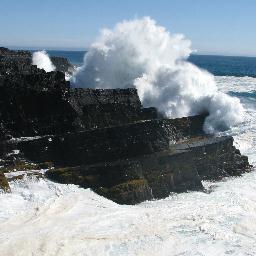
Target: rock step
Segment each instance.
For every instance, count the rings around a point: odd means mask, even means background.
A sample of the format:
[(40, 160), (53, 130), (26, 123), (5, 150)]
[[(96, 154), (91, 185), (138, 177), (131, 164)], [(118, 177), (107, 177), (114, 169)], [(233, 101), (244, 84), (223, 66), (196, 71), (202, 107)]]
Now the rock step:
[(80, 119), (82, 124), (83, 130), (95, 128), (99, 128), (113, 126), (121, 125), (138, 121), (143, 120), (156, 119), (159, 115), (154, 107), (148, 108), (142, 108), (142, 106), (137, 93), (137, 90), (132, 88), (124, 89), (90, 89), (72, 88), (70, 91), (70, 98), (69, 102), (78, 115)]
[(91, 188), (98, 193), (118, 203), (124, 204), (125, 203), (132, 204), (137, 203), (154, 198), (162, 198), (166, 197), (172, 192), (184, 192), (190, 190), (203, 190), (202, 179), (214, 180), (230, 176), (235, 176), (250, 170), (250, 166), (246, 157), (242, 156), (239, 151), (234, 148), (232, 137), (211, 138), (205, 137), (203, 140), (200, 136), (200, 142), (192, 142), (188, 141), (174, 145), (168, 150), (162, 151), (157, 153), (110, 162), (104, 162), (91, 165), (81, 165), (81, 166), (52, 169), (46, 172), (46, 176), (51, 179), (58, 182), (63, 183), (77, 184), (85, 188)]
[(71, 89), (69, 82), (66, 82), (64, 74), (60, 72), (46, 72), (30, 65), (27, 66), (27, 70), (21, 65), (17, 66), (24, 71), (17, 71), (13, 65), (12, 68), (16, 71), (6, 71), (7, 66), (2, 67), (0, 61), (0, 135), (7, 133), (15, 137), (26, 136), (34, 136), (52, 134), (59, 134), (63, 133), (102, 127), (106, 127), (125, 124), (141, 120), (156, 119), (158, 115), (156, 108), (142, 108), (136, 89), (111, 89), (107, 90), (81, 89)]
[(169, 149), (169, 145), (187, 137), (198, 135), (203, 133), (202, 126), (205, 116), (194, 116), (175, 119), (162, 119), (142, 121), (124, 125), (98, 129), (94, 129), (73, 133), (68, 133), (63, 135), (49, 136), (45, 136), (41, 138), (30, 141), (26, 141), (18, 143), (18, 147), (29, 160), (42, 162), (53, 161), (55, 165), (66, 166), (95, 163), (105, 161), (112, 161), (161, 151)]

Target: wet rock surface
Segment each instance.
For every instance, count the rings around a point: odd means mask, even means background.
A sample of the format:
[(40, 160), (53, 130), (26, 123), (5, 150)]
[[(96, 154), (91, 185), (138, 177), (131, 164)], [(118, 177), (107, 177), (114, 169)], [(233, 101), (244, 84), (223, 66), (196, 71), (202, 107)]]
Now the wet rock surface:
[(53, 56), (54, 57), (50, 57), (51, 60), (54, 66), (55, 66), (57, 71), (60, 71), (64, 73), (72, 73), (74, 71), (74, 67), (73, 66), (66, 58)]
[[(119, 203), (134, 203), (135, 199), (130, 195), (125, 201), (123, 193), (126, 194), (127, 187), (130, 188), (129, 183), (134, 180), (142, 180), (146, 181), (147, 186), (143, 182), (142, 191), (152, 191), (149, 193), (144, 193), (140, 200), (137, 195), (136, 202), (140, 202), (145, 200), (145, 195), (147, 195), (147, 200), (167, 197), (172, 192), (183, 192), (197, 190), (203, 190), (202, 180), (218, 180), (224, 177), (234, 176), (238, 176), (250, 170), (247, 157), (241, 155), (239, 151), (233, 146), (233, 137), (207, 138), (198, 137), (201, 139), (196, 142), (187, 140), (172, 144), (168, 149), (155, 152), (134, 157), (125, 158), (114, 161), (97, 163), (89, 165), (82, 165), (65, 168), (58, 168), (50, 170), (46, 174), (48, 178), (63, 183), (71, 183), (79, 185), (86, 188), (90, 187), (98, 193), (110, 198)], [(117, 185), (122, 185), (118, 190), (114, 189)], [(123, 194), (119, 198), (117, 193)], [(115, 190), (115, 196), (112, 195)], [(124, 191), (120, 190), (124, 187)]]
[(143, 155), (161, 151), (168, 150), (171, 144), (175, 144), (179, 140), (200, 134), (204, 131), (200, 129), (195, 129), (197, 126), (202, 127), (204, 116), (194, 116), (196, 117), (173, 119), (162, 119), (148, 120), (116, 126), (104, 128), (92, 129), (84, 131), (51, 136), (46, 136), (30, 141), (19, 142), (18, 147), (29, 159), (36, 160), (40, 159), (41, 162), (48, 161), (53, 161), (58, 165), (65, 165), (88, 164), (106, 161), (110, 161)]
[[(65, 81), (64, 69), (69, 68), (68, 62), (62, 59), (53, 59), (58, 71), (48, 73), (31, 65), (31, 53), (24, 51), (10, 51), (5, 48), (0, 48), (0, 155), (1, 159), (0, 186), (6, 191), (10, 191), (6, 174), (9, 180), (24, 178), (24, 170), (39, 178), (44, 176), (39, 170), (48, 169), (45, 176), (56, 182), (76, 184), (85, 188), (90, 188), (99, 194), (121, 204), (133, 204), (148, 200), (167, 197), (171, 192), (184, 192), (192, 190), (203, 190), (202, 180), (218, 180), (224, 177), (240, 175), (250, 169), (247, 157), (242, 155), (233, 145), (233, 137), (224, 137), (216, 138), (204, 134), (202, 128), (206, 115), (171, 119), (164, 119), (155, 108), (142, 108), (136, 89), (115, 89), (99, 90), (75, 88), (71, 88), (69, 82)], [(18, 174), (13, 177), (7, 174), (16, 170)]]

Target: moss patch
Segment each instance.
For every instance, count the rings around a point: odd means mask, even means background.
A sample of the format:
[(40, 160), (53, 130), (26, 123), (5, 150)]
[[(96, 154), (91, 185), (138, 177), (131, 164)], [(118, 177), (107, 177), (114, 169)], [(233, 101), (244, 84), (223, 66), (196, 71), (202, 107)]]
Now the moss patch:
[(4, 174), (2, 173), (0, 173), (0, 189), (1, 189), (5, 192), (11, 192), (11, 190), (8, 182)]
[(62, 183), (69, 184), (74, 184), (79, 185), (86, 188), (89, 187), (99, 187), (100, 178), (99, 174), (94, 175), (90, 174), (86, 175), (83, 172), (83, 167), (82, 170), (80, 166), (78, 167), (69, 167), (54, 169), (48, 170), (46, 173), (46, 177), (47, 177), (52, 180)]
[(101, 195), (108, 197), (112, 195), (113, 196), (123, 193), (128, 192), (133, 192), (139, 190), (148, 186), (148, 184), (147, 180), (143, 179), (138, 179), (134, 180), (131, 180), (124, 183), (119, 184), (110, 188), (102, 187), (101, 187), (97, 189), (97, 193), (98, 193)]
[(47, 169), (52, 168), (53, 164), (51, 162), (47, 162), (38, 164), (33, 163), (24, 161), (18, 161), (12, 164), (13, 165), (8, 165), (0, 168), (0, 173), (6, 173), (18, 171), (34, 170)]
[(131, 180), (127, 182), (116, 185), (109, 189), (109, 191), (113, 192), (120, 193), (127, 191), (132, 191), (138, 189), (142, 187), (148, 186), (148, 182), (144, 179), (137, 179), (135, 180)]
[(44, 176), (42, 173), (38, 172), (32, 172), (30, 173), (23, 174), (15, 176), (14, 176), (10, 178), (7, 178), (8, 182), (16, 180), (22, 180), (25, 176), (28, 177), (33, 177), (37, 179), (43, 178)]
[(114, 201), (115, 202), (122, 204), (135, 204), (143, 201), (152, 199), (152, 196), (151, 189), (148, 185), (148, 184), (147, 180), (143, 179), (135, 179), (127, 182), (116, 185), (110, 188), (102, 187), (98, 188), (95, 192)]

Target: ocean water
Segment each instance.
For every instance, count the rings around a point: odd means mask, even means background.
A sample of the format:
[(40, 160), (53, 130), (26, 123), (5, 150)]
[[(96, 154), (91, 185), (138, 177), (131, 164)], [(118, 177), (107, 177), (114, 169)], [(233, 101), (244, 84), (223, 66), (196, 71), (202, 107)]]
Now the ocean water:
[(249, 57), (227, 56), (223, 56), (201, 55), (191, 55), (189, 59), (190, 61), (198, 66), (207, 70), (213, 74), (217, 76), (247, 76), (256, 77), (256, 57)]
[[(204, 55), (194, 55), (189, 56), (189, 61), (201, 68), (205, 69), (216, 76), (232, 76), (241, 77), (245, 76), (256, 77), (256, 57), (248, 57), (226, 56)], [(55, 56), (64, 57), (68, 59), (72, 64), (79, 66), (83, 64), (84, 55), (87, 51), (64, 51), (50, 50), (46, 52), (51, 56)]]
[[(52, 50), (48, 50), (47, 53), (51, 56), (63, 57), (68, 59), (73, 65), (80, 66), (82, 65), (85, 52), (86, 51), (68, 51)], [(34, 52), (36, 51), (31, 51)]]
[[(167, 199), (146, 202), (133, 206), (118, 205), (94, 193), (88, 189), (83, 189), (73, 185), (64, 185), (45, 180), (36, 180), (28, 178), (20, 181), (11, 181), (12, 194), (0, 194), (0, 255), (16, 256), (43, 255), (68, 255), (107, 255), (111, 256), (122, 255), (128, 256), (141, 255), (185, 256), (256, 255), (256, 172), (254, 171), (240, 177), (228, 178), (220, 182), (204, 182), (205, 186), (212, 189), (212, 193), (193, 192), (178, 194), (171, 194)], [(246, 111), (245, 122), (225, 133), (234, 136), (236, 145), (242, 153), (248, 155), (251, 164), (256, 165), (256, 78), (252, 78), (256, 72), (256, 59), (206, 56), (192, 56), (190, 61), (214, 73), (217, 84), (220, 90), (234, 96), (239, 97)], [(250, 66), (250, 70), (244, 68), (245, 62)], [(73, 53), (65, 53), (66, 58)]]

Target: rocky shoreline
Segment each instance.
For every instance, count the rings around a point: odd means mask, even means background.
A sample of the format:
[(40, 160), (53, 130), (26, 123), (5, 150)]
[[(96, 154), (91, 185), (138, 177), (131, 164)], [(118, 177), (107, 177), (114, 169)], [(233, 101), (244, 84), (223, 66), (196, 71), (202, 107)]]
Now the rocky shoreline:
[[(56, 67), (56, 71), (48, 73), (31, 64), (31, 53), (24, 51), (11, 51), (6, 48), (0, 48), (0, 156), (1, 160), (0, 179), (0, 188), (10, 193), (7, 174), (12, 171), (41, 170), (47, 170), (44, 175), (39, 171), (29, 172), (38, 178), (47, 178), (57, 182), (68, 184), (75, 184), (85, 188), (90, 188), (99, 194), (121, 204), (134, 204), (147, 200), (167, 197), (172, 192), (183, 192), (193, 190), (203, 190), (202, 180), (218, 180), (224, 177), (237, 176), (252, 169), (247, 157), (240, 154), (239, 150), (234, 147), (232, 137), (216, 137), (204, 134), (202, 127), (207, 114), (190, 117), (171, 119), (165, 119), (154, 107), (148, 108), (143, 108), (135, 89), (112, 89), (100, 90), (77, 88), (71, 88), (69, 82), (65, 80), (65, 73), (70, 69), (70, 65), (65, 58), (52, 57), (52, 61)], [(16, 178), (24, 178), (21, 174)]]

